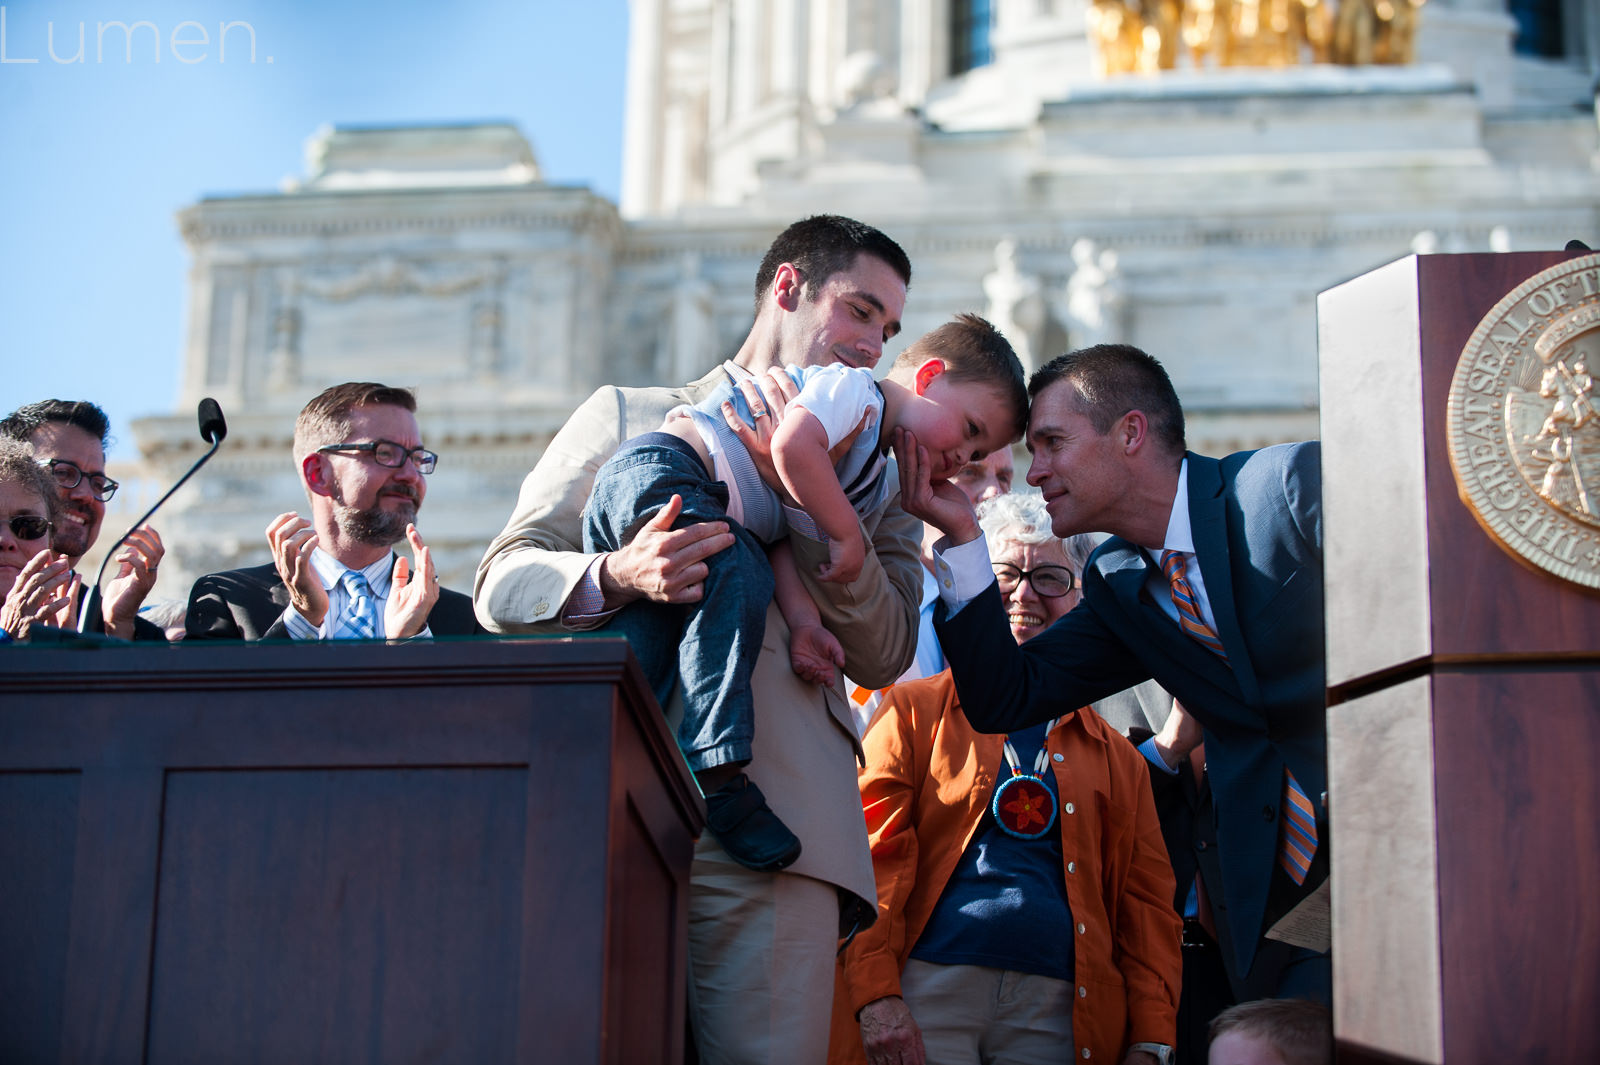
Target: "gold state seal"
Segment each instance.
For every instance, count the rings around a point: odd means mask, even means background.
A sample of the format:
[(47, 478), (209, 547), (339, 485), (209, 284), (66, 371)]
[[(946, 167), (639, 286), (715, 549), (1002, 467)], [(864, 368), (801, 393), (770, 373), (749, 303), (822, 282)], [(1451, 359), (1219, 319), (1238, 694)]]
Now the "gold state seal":
[(1591, 588), (1600, 588), (1600, 414), (1595, 405), (1593, 371), (1600, 366), (1600, 255), (1588, 255), (1542, 271), (1507, 294), (1479, 324), (1463, 350), (1449, 390), (1447, 432), (1451, 460), (1460, 494), (1482, 525), (1504, 547), (1543, 570)]

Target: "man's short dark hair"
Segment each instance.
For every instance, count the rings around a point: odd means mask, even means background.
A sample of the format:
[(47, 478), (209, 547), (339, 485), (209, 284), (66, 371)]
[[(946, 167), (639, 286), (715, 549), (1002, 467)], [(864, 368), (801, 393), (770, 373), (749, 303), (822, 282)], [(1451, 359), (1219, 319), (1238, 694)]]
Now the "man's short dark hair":
[(1222, 1011), (1210, 1023), (1208, 1035), (1212, 1042), (1227, 1032), (1238, 1032), (1270, 1045), (1287, 1065), (1331, 1065), (1333, 1058), (1333, 1035), (1330, 1011), (1320, 1003), (1303, 999), (1262, 999), (1239, 1004)]
[(909, 286), (911, 281), (911, 264), (906, 254), (897, 243), (876, 228), (846, 217), (834, 215), (815, 215), (792, 224), (773, 241), (759, 267), (755, 284), (755, 309), (759, 317), (765, 296), (780, 266), (788, 262), (799, 272), (803, 294), (814, 295), (816, 288), (835, 274), (852, 268), (860, 255), (866, 254), (882, 260)]
[(1084, 414), (1100, 435), (1109, 432), (1116, 421), (1131, 410), (1144, 412), (1154, 436), (1171, 454), (1181, 457), (1186, 449), (1184, 417), (1181, 404), (1165, 370), (1156, 359), (1134, 346), (1123, 344), (1101, 344), (1060, 355), (1036, 371), (1029, 380), (1028, 393), (1033, 398), (1058, 381), (1068, 381), (1080, 399)]
[(98, 439), (103, 450), (109, 447), (109, 418), (99, 406), (87, 401), (69, 401), (50, 399), (24, 405), (0, 421), (0, 433), (13, 439), (28, 442), (36, 430), (48, 423), (63, 423), (79, 429)]
[(1013, 419), (1012, 439), (1021, 435), (1027, 424), (1028, 398), (1023, 367), (1006, 338), (989, 322), (976, 314), (962, 313), (916, 340), (895, 359), (895, 367), (913, 367), (931, 358), (941, 359), (951, 382), (973, 382), (993, 386), (1007, 404)]
[(60, 495), (53, 478), (40, 464), (31, 446), (8, 435), (0, 435), (0, 483), (14, 483), (42, 500), (46, 516), (53, 522), (59, 518)]
[(349, 382), (328, 388), (307, 403), (297, 417), (294, 438), (294, 457), (297, 464), (318, 447), (343, 442), (350, 428), (350, 413), (357, 408), (376, 405), (397, 406), (414, 413), (416, 409), (416, 398), (410, 390), (371, 382)]

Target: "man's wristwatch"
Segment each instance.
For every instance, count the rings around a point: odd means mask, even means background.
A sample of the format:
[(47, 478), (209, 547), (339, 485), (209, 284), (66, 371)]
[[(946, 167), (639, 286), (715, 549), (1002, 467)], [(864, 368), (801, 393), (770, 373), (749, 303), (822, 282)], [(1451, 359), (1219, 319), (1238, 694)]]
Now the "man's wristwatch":
[(1151, 1042), (1132, 1043), (1128, 1048), (1129, 1052), (1140, 1051), (1147, 1053), (1155, 1057), (1159, 1065), (1172, 1065), (1174, 1058), (1173, 1048), (1169, 1045)]

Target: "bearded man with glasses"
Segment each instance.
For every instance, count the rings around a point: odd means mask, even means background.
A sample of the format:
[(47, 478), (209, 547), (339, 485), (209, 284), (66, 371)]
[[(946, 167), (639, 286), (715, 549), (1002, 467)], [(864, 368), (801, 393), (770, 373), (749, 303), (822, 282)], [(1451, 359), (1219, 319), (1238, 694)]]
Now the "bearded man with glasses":
[[(59, 515), (54, 527), (52, 548), (66, 557), (74, 573), (70, 617), (62, 618), (64, 628), (75, 624), (82, 580), (75, 575), (82, 559), (96, 542), (109, 502), (120, 485), (105, 474), (105, 455), (110, 421), (102, 409), (91, 402), (52, 399), (24, 405), (0, 421), (0, 434), (31, 446), (35, 457), (53, 479), (59, 499)], [(116, 560), (116, 568), (102, 595), (100, 615), (89, 618), (85, 631), (136, 640), (166, 641), (163, 630), (137, 613), (155, 584), (164, 548), (159, 534), (147, 524), (130, 534)]]
[[(191, 591), (185, 625), (188, 639), (402, 639), (480, 633), (468, 596), (440, 588), (430, 554), (414, 524), (439, 456), (422, 446), (412, 392), (371, 382), (352, 382), (326, 389), (303, 408), (295, 425), (294, 456), (311, 511), (310, 520), (293, 511), (277, 515), (265, 530), (272, 561), (264, 565), (209, 575), (198, 580)], [(393, 545), (409, 542), (411, 558), (395, 554)]]

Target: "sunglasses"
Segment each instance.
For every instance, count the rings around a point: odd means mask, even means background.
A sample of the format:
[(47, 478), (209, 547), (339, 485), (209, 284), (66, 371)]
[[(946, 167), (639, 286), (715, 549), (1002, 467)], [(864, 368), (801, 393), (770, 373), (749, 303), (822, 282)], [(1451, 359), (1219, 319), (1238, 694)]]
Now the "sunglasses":
[(33, 515), (15, 515), (6, 520), (12, 534), (17, 539), (23, 541), (33, 541), (47, 538), (54, 524), (44, 517)]

